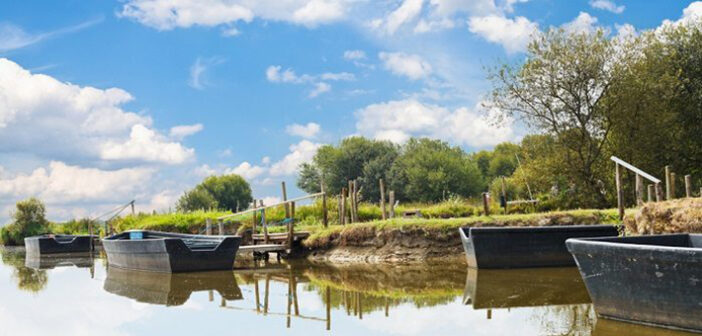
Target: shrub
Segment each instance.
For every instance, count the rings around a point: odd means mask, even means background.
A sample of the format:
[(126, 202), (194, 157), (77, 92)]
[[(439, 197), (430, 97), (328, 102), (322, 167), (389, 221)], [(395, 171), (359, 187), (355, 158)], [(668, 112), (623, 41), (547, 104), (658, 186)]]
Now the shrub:
[(11, 224), (0, 229), (0, 237), (4, 245), (23, 245), (25, 237), (33, 236), (43, 234), (49, 232), (49, 223), (45, 217), (45, 207), (42, 202), (35, 198), (32, 198), (16, 203), (16, 211), (12, 214), (13, 220)]

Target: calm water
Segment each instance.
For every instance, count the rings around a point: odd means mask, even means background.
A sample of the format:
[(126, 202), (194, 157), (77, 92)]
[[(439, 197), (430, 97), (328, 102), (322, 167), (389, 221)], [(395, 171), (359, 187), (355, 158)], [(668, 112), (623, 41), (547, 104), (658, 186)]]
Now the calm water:
[(107, 267), (103, 257), (25, 259), (23, 250), (1, 250), (0, 279), (0, 335), (203, 335), (207, 332), (231, 335), (562, 335), (645, 335), (680, 336), (686, 334), (597, 319), (576, 269), (554, 269), (499, 271), (478, 271), (466, 268), (464, 264), (368, 266), (363, 265), (335, 267), (304, 262), (259, 264), (245, 263), (233, 272), (216, 272), (172, 275), (128, 271)]

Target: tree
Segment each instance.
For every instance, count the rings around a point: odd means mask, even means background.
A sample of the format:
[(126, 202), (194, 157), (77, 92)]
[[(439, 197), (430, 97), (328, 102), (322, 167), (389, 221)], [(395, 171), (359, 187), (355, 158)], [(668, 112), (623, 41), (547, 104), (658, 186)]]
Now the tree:
[(187, 192), (178, 200), (177, 207), (179, 211), (191, 211), (205, 209), (214, 209), (234, 211), (245, 208), (252, 202), (251, 189), (249, 185), (241, 176), (234, 174), (229, 175), (215, 176), (208, 177), (193, 189)]
[(413, 200), (427, 202), (433, 202), (446, 199), (452, 195), (468, 197), (477, 195), (484, 187), (483, 179), (477, 164), (460, 147), (452, 147), (445, 142), (423, 138), (421, 139), (410, 139), (403, 148), (401, 153), (394, 163), (391, 170), (391, 188), (396, 191), (399, 199)]
[(618, 101), (610, 92), (623, 69), (619, 60), (627, 58), (623, 53), (628, 49), (619, 47), (617, 40), (610, 40), (602, 30), (592, 33), (569, 33), (561, 29), (552, 29), (530, 42), (525, 63), (517, 66), (504, 65), (490, 74), (494, 87), (491, 103), (509, 115), (516, 115), (537, 129), (554, 137), (556, 145), (563, 147), (561, 166), (582, 192), (581, 206), (605, 207), (609, 203), (600, 186), (607, 181), (604, 177), (606, 167), (606, 144), (613, 125), (612, 118), (618, 107)]
[(49, 223), (45, 216), (46, 211), (43, 203), (39, 200), (35, 198), (30, 198), (16, 203), (16, 210), (12, 215), (13, 220), (11, 224), (0, 229), (0, 238), (5, 245), (24, 245), (24, 237), (27, 237), (44, 234), (49, 232)]

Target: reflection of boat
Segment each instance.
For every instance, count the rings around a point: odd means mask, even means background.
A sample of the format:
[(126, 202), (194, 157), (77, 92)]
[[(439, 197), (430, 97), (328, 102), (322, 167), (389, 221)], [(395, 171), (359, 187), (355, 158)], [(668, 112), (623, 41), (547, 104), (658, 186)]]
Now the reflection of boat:
[(193, 292), (215, 290), (226, 300), (241, 300), (243, 296), (232, 271), (219, 271), (175, 274), (138, 271), (109, 267), (104, 285), (106, 291), (117, 295), (130, 298), (140, 302), (170, 306), (182, 305), (187, 302)]
[(567, 268), (540, 268), (505, 270), (480, 270), (473, 268), (468, 268), (464, 298), (464, 303), (473, 305), (474, 309), (524, 307), (589, 303), (590, 299), (577, 269), (573, 267)]
[(569, 239), (566, 244), (574, 256), (598, 314), (604, 317), (660, 326), (694, 330), (702, 333), (702, 280), (702, 235), (684, 234), (580, 239)]
[(44, 235), (40, 236), (28, 237), (24, 239), (27, 255), (53, 254), (62, 253), (85, 253), (90, 252), (90, 248), (91, 236), (59, 235)]
[(592, 336), (690, 336), (699, 335), (699, 334), (678, 330), (664, 329), (650, 326), (638, 325), (612, 320), (602, 319), (598, 319), (595, 326)]
[(79, 256), (73, 255), (65, 256), (67, 255), (58, 255), (28, 256), (25, 261), (25, 266), (34, 269), (53, 269), (59, 267), (70, 267), (74, 266), (78, 268), (88, 268), (94, 266), (93, 258), (88, 254)]
[(617, 236), (618, 232), (616, 227), (609, 225), (571, 225), (569, 226), (520, 227), (465, 227), (459, 229), (460, 234), (467, 257), (468, 266), (480, 268), (515, 268), (538, 267), (559, 267), (575, 266), (575, 262), (565, 246), (565, 239), (579, 237), (590, 237)]
[(144, 270), (162, 272), (187, 272), (217, 270), (231, 270), (241, 241), (241, 237), (235, 236), (214, 236), (194, 235), (147, 231), (128, 231), (103, 239), (103, 245), (110, 265), (127, 269)]

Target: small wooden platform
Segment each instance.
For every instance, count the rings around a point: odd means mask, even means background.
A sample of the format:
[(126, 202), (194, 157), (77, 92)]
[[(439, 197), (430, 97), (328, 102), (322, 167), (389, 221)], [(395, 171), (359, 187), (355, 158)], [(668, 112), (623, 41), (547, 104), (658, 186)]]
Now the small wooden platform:
[[(283, 243), (287, 242), (288, 236), (287, 231), (282, 233), (268, 233), (268, 241), (276, 243)], [(304, 231), (294, 232), (294, 240), (297, 241), (304, 240), (310, 236), (310, 232)], [(265, 240), (264, 234), (253, 234), (252, 239), (256, 242), (261, 242)]]
[(238, 251), (245, 253), (255, 253), (276, 252), (284, 252), (288, 249), (285, 245), (277, 244), (262, 244), (260, 245), (250, 245), (240, 246)]

